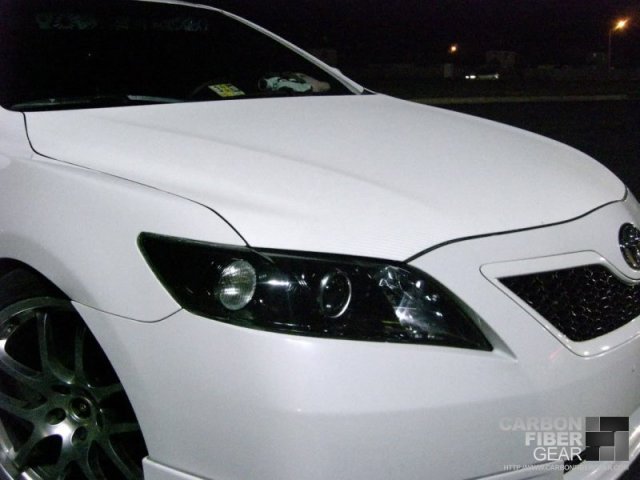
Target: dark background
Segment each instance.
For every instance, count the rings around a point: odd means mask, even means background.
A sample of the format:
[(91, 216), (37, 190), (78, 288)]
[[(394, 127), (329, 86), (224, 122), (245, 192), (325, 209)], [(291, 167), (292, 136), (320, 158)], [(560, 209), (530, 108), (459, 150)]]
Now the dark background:
[[(446, 60), (448, 44), (459, 43), (462, 62), (481, 62), (485, 50), (512, 50), (518, 52), (526, 64), (581, 64), (587, 52), (606, 50), (608, 32), (616, 18), (640, 16), (640, 2), (627, 0), (377, 0), (352, 0), (345, 2), (333, 0), (272, 0), (268, 2), (242, 2), (230, 0), (208, 1), (208, 3), (239, 14), (256, 22), (308, 49), (325, 45), (338, 48), (342, 64), (418, 61), (436, 63)], [(619, 64), (638, 66), (640, 50), (640, 28), (632, 23), (627, 32), (614, 38)]]

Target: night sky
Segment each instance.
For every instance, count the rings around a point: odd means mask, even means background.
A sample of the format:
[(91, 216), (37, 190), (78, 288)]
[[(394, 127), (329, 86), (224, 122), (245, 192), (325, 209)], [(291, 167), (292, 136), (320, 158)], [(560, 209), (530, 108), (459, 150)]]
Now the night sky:
[(606, 51), (608, 30), (616, 18), (628, 16), (635, 19), (627, 30), (614, 36), (615, 51), (625, 66), (640, 66), (640, 0), (441, 0), (433, 1), (399, 0), (376, 1), (372, 0), (273, 0), (266, 2), (243, 2), (231, 0), (210, 1), (208, 3), (242, 15), (259, 23), (306, 48), (332, 46), (339, 50), (343, 62), (353, 64), (358, 63), (415, 61), (429, 64), (445, 61), (447, 45), (455, 42), (460, 45), (460, 60), (466, 63), (481, 63), (485, 50), (512, 50), (517, 52), (526, 64), (582, 64), (590, 51)]

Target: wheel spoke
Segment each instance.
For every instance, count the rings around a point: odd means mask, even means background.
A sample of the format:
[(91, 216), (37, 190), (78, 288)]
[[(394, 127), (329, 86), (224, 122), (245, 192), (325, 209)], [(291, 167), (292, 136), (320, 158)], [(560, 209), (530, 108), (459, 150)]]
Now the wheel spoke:
[(109, 459), (127, 480), (137, 480), (141, 475), (139, 469), (134, 465), (132, 465), (124, 460), (118, 453), (113, 446), (112, 442), (108, 439), (99, 443), (103, 451)]
[(48, 313), (36, 312), (37, 321), (38, 345), (42, 367), (43, 371), (51, 371), (51, 344), (53, 343), (51, 337), (51, 330)]
[(0, 371), (16, 381), (19, 385), (27, 387), (35, 392), (42, 394), (46, 394), (47, 388), (49, 384), (46, 374), (34, 370), (18, 362), (5, 352), (4, 345), (0, 345)]
[(92, 450), (88, 448), (82, 453), (81, 458), (77, 462), (77, 464), (85, 476), (89, 480), (96, 480), (106, 478), (100, 466), (96, 454), (92, 455)]
[(46, 467), (47, 474), (47, 478), (63, 479), (68, 478), (68, 473), (70, 465), (73, 461), (73, 457), (72, 459), (71, 456), (61, 453), (57, 461), (54, 465)]
[(85, 344), (88, 330), (84, 325), (78, 324), (75, 330), (74, 347), (74, 368), (75, 378), (77, 382), (84, 384), (88, 384), (84, 363)]
[(51, 316), (48, 312), (36, 312), (37, 321), (38, 345), (42, 367), (44, 373), (49, 373), (59, 380), (68, 383), (72, 375), (67, 369), (63, 367), (56, 357), (55, 343), (53, 336), (53, 323)]
[(62, 457), (61, 457), (54, 467), (52, 469), (56, 479), (72, 479), (70, 471), (69, 473), (70, 466), (70, 462)]
[(35, 429), (26, 442), (16, 450), (14, 450), (10, 456), (17, 469), (21, 471), (28, 467), (29, 458), (33, 452), (38, 443), (42, 441), (44, 438), (40, 432)]
[(0, 409), (13, 416), (32, 423), (36, 420), (36, 416), (40, 413), (41, 407), (30, 408), (26, 405), (29, 403), (22, 400), (15, 399), (1, 392), (0, 393)]
[(82, 461), (79, 465), (79, 466), (83, 473), (85, 477), (89, 480), (96, 480), (105, 478), (106, 477), (102, 474), (98, 473), (93, 469), (96, 468), (100, 468), (98, 467), (93, 467), (90, 465), (83, 462)]
[(93, 396), (99, 404), (103, 402), (107, 399), (114, 395), (124, 393), (124, 389), (121, 383), (116, 383), (109, 385), (105, 386), (93, 387), (88, 387)]
[(136, 422), (123, 422), (121, 423), (116, 423), (109, 426), (108, 431), (108, 436), (121, 434), (126, 433), (131, 433), (141, 431), (140, 425)]

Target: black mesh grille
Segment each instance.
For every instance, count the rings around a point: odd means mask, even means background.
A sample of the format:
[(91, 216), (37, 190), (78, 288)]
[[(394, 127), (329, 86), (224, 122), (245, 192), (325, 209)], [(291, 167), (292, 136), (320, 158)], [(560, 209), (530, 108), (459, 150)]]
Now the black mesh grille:
[(617, 329), (640, 315), (640, 286), (631, 286), (622, 282), (607, 269), (600, 265), (588, 266), (500, 279), (502, 283), (527, 303), (556, 328), (573, 341), (583, 341), (595, 338)]

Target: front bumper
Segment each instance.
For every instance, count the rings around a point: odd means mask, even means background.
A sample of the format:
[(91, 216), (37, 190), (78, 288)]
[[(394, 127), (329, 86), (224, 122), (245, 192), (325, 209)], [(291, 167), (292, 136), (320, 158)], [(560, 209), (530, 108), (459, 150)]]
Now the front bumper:
[[(605, 462), (599, 463), (600, 467), (593, 464), (581, 466), (564, 475), (564, 466), (562, 462), (555, 462), (545, 464), (484, 477), (477, 477), (473, 480), (574, 480), (578, 479), (613, 480), (621, 478), (620, 475), (625, 475), (628, 464), (616, 464)], [(145, 479), (150, 480), (206, 480), (201, 477), (197, 477), (175, 469), (170, 468), (147, 458), (144, 462)], [(629, 477), (622, 477), (626, 480), (635, 480), (640, 470), (640, 459), (637, 459), (632, 468), (633, 472), (626, 473)], [(423, 478), (433, 478), (427, 475)]]
[[(596, 340), (587, 352), (565, 342), (540, 320), (497, 286), (493, 276), (495, 265), (517, 271), (522, 261), (546, 263), (552, 256), (559, 266), (598, 258), (619, 274), (632, 277), (617, 248), (617, 230), (623, 222), (640, 219), (636, 203), (630, 200), (605, 207), (576, 221), (547, 228), (454, 243), (428, 253), (411, 263), (441, 281), (487, 321), (484, 329), (495, 348), (491, 353), (442, 347), (387, 344), (306, 338), (249, 330), (206, 319), (181, 311), (157, 323), (139, 323), (76, 305), (112, 361), (133, 403), (151, 454), (144, 468), (149, 479), (205, 478), (215, 480), (354, 480), (494, 478), (498, 479), (563, 478), (560, 469), (514, 468), (538, 463), (522, 432), (501, 430), (502, 418), (617, 416), (630, 417), (630, 455), (636, 459), (640, 452), (640, 334), (639, 319)], [(585, 462), (564, 478), (616, 478), (629, 463)]]

